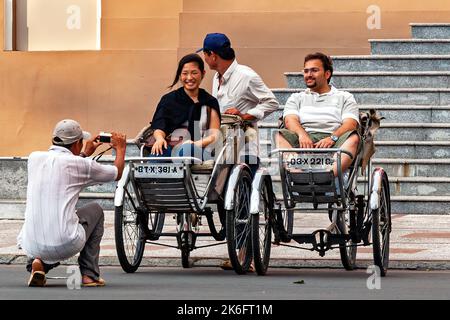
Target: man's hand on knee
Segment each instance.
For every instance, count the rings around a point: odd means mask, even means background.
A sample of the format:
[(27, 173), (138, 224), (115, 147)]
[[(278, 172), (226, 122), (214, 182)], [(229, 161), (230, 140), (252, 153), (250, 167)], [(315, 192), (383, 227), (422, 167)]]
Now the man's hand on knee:
[(333, 147), (335, 143), (331, 138), (332, 137), (327, 137), (323, 139), (314, 144), (314, 147), (317, 148), (331, 148)]
[(311, 140), (309, 136), (299, 136), (299, 144), (300, 148), (314, 148), (314, 144), (312, 140)]

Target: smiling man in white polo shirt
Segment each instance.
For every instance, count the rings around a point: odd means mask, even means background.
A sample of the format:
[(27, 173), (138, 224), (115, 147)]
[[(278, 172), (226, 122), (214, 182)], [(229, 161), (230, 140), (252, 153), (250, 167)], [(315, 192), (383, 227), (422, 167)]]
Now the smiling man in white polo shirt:
[(125, 134), (113, 133), (111, 139), (111, 146), (116, 152), (116, 158), (113, 165), (102, 165), (86, 157), (91, 156), (102, 143), (98, 141), (98, 137), (87, 141), (83, 152), (83, 139), (89, 139), (90, 135), (82, 130), (79, 124), (73, 120), (67, 119), (59, 122), (56, 126), (53, 133), (53, 144), (47, 152), (32, 152), (28, 159), (28, 174), (27, 201), (24, 225), (18, 237), (18, 245), (26, 252), (29, 259), (27, 269), (31, 274), (28, 286), (44, 286), (46, 282), (45, 274), (62, 261), (80, 253), (78, 261), (82, 277), (82, 286), (102, 286), (106, 283), (100, 277), (99, 265), (100, 242), (103, 235), (104, 214), (102, 208), (96, 203), (91, 203), (77, 210), (75, 208), (81, 191), (88, 186), (120, 179), (124, 168), (124, 161), (126, 145)]
[[(357, 130), (359, 123), (359, 110), (352, 94), (348, 92), (337, 89), (329, 84), (333, 72), (332, 59), (323, 53), (315, 53), (306, 55), (304, 65), (304, 78), (307, 88), (304, 92), (292, 94), (286, 103), (283, 114), (284, 121), (286, 129), (282, 129), (277, 136), (277, 147), (282, 148), (340, 148), (351, 153), (354, 157), (357, 151), (360, 139)], [(342, 170), (345, 171), (351, 164), (352, 160), (348, 155), (342, 154)], [(333, 168), (336, 176), (337, 169)]]

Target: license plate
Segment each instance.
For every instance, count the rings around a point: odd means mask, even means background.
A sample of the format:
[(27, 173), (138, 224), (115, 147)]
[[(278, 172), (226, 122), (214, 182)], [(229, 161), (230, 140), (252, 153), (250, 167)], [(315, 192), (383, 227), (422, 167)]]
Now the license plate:
[(140, 164), (135, 166), (135, 170), (134, 175), (137, 178), (183, 178), (183, 171), (184, 173), (183, 167), (178, 164)]
[(291, 156), (285, 155), (284, 163), (288, 168), (305, 169), (331, 169), (334, 163), (333, 154), (298, 154), (294, 156), (290, 155)]

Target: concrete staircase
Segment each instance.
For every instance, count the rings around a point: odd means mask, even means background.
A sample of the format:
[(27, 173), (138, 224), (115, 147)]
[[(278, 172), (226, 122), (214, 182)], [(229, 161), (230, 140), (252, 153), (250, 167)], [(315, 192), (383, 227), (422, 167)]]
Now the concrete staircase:
[[(353, 93), (362, 111), (374, 107), (386, 118), (377, 134), (377, 151), (372, 164), (385, 168), (390, 176), (393, 212), (409, 214), (450, 214), (450, 24), (411, 24), (413, 39), (401, 40), (370, 40), (373, 54), (365, 56), (333, 56), (335, 71), (332, 82), (335, 86)], [(26, 158), (0, 158), (0, 218), (22, 218), (25, 210), (26, 188), (27, 179)], [(88, 188), (81, 193), (79, 206), (91, 200), (99, 201), (104, 208), (109, 210), (113, 209), (113, 202), (115, 183)], [(276, 161), (268, 159), (268, 151), (272, 148), (271, 133), (277, 126), (277, 119), (282, 113), (282, 106), (278, 111), (268, 117), (260, 125), (261, 150), (263, 164), (267, 166)], [(303, 90), (304, 85), (301, 73), (295, 72), (286, 72), (288, 88), (273, 90), (280, 102), (283, 107), (290, 94)], [(127, 152), (129, 156), (138, 155), (138, 149), (130, 143)], [(280, 195), (279, 177), (273, 172), (276, 194)], [(104, 162), (110, 162), (112, 158), (104, 157)]]
[[(373, 163), (386, 169), (390, 177), (393, 212), (409, 214), (443, 214), (450, 213), (450, 53), (450, 24), (411, 24), (413, 38), (397, 40), (369, 40), (371, 45), (371, 56), (333, 56), (335, 70), (332, 80), (333, 86), (353, 93), (362, 110), (376, 108), (385, 119), (376, 137), (377, 152), (374, 157)], [(293, 92), (299, 92), (305, 88), (302, 74), (298, 72), (286, 72), (288, 89), (273, 89), (282, 106)], [(282, 108), (261, 124), (261, 140), (264, 162), (269, 163), (267, 152), (272, 148), (271, 131), (277, 127), (276, 119), (282, 114)], [(280, 181), (275, 171), (273, 180)], [(276, 193), (280, 193), (280, 186), (275, 186)]]

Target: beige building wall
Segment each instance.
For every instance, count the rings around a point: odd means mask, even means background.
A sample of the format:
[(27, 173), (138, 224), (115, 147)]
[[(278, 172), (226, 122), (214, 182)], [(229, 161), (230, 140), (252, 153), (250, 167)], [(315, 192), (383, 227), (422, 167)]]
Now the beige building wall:
[[(167, 87), (172, 81), (177, 61), (178, 21), (182, 6), (182, 0), (159, 1), (137, 0), (104, 0), (102, 7), (102, 51), (84, 51), (0, 52), (0, 156), (26, 156), (35, 149), (46, 150), (51, 142), (51, 133), (56, 122), (64, 118), (75, 118), (82, 124), (83, 128), (92, 132), (115, 130), (126, 132), (130, 138), (150, 120), (161, 95), (167, 91)], [(153, 33), (156, 37), (149, 37), (147, 31), (151, 30), (160, 30)], [(3, 20), (3, 4), (0, 15)], [(3, 32), (0, 32), (0, 38), (3, 42)], [(165, 27), (161, 29), (163, 22)]]
[[(151, 119), (155, 106), (170, 84), (175, 72), (177, 60), (184, 54), (198, 49), (201, 45), (205, 34), (209, 32), (223, 32), (229, 35), (236, 50), (239, 62), (253, 67), (270, 87), (285, 87), (283, 72), (300, 70), (305, 53), (320, 50), (332, 55), (369, 54), (368, 38), (410, 38), (409, 22), (450, 22), (450, 2), (446, 0), (399, 0), (395, 1), (381, 0), (324, 0), (320, 1), (306, 0), (215, 0), (102, 0), (101, 51), (35, 52), (0, 52), (0, 127), (2, 139), (0, 145), (0, 156), (24, 156), (36, 149), (45, 149), (49, 146), (51, 130), (57, 121), (66, 117), (75, 118), (88, 130), (94, 133), (101, 130), (121, 130), (131, 138)], [(381, 29), (369, 30), (367, 26), (367, 8), (375, 3), (381, 10)], [(203, 86), (210, 91), (212, 72), (208, 72)]]
[(20, 27), (24, 31), (23, 48), (18, 50), (38, 51), (53, 50), (95, 50), (100, 48), (99, 34), (100, 29), (99, 18), (101, 15), (101, 1), (93, 0), (16, 0), (20, 5), (26, 5), (26, 10), (18, 10), (18, 15), (25, 15), (22, 18), (24, 25)]
[[(450, 0), (432, 0), (428, 1), (416, 0), (323, 0), (319, 1), (307, 0), (236, 0), (232, 1), (224, 0), (185, 0), (183, 11), (180, 16), (180, 54), (191, 51), (198, 47), (207, 32), (224, 32), (229, 36), (237, 52), (238, 61), (253, 67), (271, 87), (285, 87), (284, 71), (297, 71), (301, 68), (304, 56), (311, 51), (322, 51), (332, 55), (370, 54), (369, 39), (382, 38), (411, 38), (409, 22), (450, 22)], [(368, 30), (367, 21), (371, 14), (366, 12), (371, 5), (377, 5), (381, 11), (381, 29)]]

